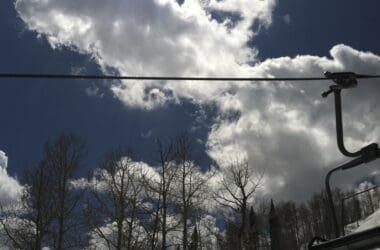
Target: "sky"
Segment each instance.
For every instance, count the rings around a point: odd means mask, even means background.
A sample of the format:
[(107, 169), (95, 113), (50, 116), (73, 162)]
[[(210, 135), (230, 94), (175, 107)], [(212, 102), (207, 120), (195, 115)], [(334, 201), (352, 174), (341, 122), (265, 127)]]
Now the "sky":
[[(0, 1), (0, 19), (2, 34), (0, 40), (0, 72), (146, 75), (203, 76), (240, 76), (279, 77), (322, 76), (324, 71), (352, 71), (365, 74), (380, 74), (380, 52), (378, 28), (380, 17), (376, 12), (380, 6), (379, 1), (332, 0), (311, 1), (291, 0), (186, 0), (182, 2), (173, 0), (16, 0)], [(3, 164), (4, 174), (12, 183), (16, 183), (12, 177), (20, 176), (39, 161), (44, 141), (57, 137), (61, 133), (74, 133), (83, 138), (87, 146), (84, 168), (80, 175), (85, 176), (94, 169), (107, 151), (119, 145), (128, 145), (134, 150), (134, 160), (154, 164), (154, 138), (174, 136), (179, 133), (188, 132), (194, 140), (195, 149), (202, 156), (200, 164), (205, 169), (215, 162), (222, 168), (235, 158), (245, 158), (252, 168), (265, 172), (262, 194), (268, 197), (303, 200), (322, 187), (324, 176), (328, 170), (348, 160), (340, 155), (335, 144), (334, 118), (332, 97), (323, 100), (320, 95), (330, 86), (329, 82), (267, 83), (256, 84), (229, 82), (225, 83), (104, 81), (0, 79), (0, 154), (7, 164)], [(376, 80), (364, 80), (357, 89), (344, 91), (343, 98), (346, 144), (353, 150), (380, 139), (380, 116), (378, 111), (380, 88)], [(379, 168), (377, 162), (365, 167), (338, 174), (333, 183), (346, 189), (367, 179), (379, 181)]]

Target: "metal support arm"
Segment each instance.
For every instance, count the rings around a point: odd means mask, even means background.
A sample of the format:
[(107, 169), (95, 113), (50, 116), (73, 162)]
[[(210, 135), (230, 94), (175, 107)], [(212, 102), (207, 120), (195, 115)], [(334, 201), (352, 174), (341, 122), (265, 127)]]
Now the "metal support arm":
[(330, 93), (334, 93), (335, 107), (336, 129), (337, 139), (337, 143), (338, 147), (342, 154), (348, 157), (357, 157), (361, 155), (361, 154), (360, 150), (355, 152), (351, 152), (347, 150), (344, 144), (344, 135), (343, 130), (342, 113), (341, 92), (341, 91), (343, 87), (339, 85), (332, 85), (329, 90), (323, 93), (322, 95), (325, 99)]
[(337, 143), (338, 147), (342, 154), (349, 157), (356, 157), (361, 155), (361, 151), (360, 150), (355, 152), (349, 152), (346, 148), (344, 144), (344, 138), (342, 120), (342, 115), (341, 94), (341, 89), (335, 89), (333, 90), (335, 101), (335, 107), (336, 121), (336, 125)]

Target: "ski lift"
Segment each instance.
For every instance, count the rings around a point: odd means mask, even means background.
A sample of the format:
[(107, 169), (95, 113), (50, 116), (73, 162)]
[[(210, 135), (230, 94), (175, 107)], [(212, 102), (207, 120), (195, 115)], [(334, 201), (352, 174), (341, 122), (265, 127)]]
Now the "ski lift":
[(329, 171), (326, 176), (325, 181), (326, 190), (335, 233), (335, 239), (327, 241), (322, 239), (319, 237), (315, 237), (309, 244), (309, 250), (320, 249), (371, 249), (372, 246), (380, 246), (380, 227), (375, 228), (341, 237), (331, 191), (330, 184), (330, 178), (333, 173), (339, 170), (345, 170), (356, 167), (364, 163), (368, 163), (380, 157), (380, 150), (377, 143), (372, 143), (355, 152), (351, 152), (347, 150), (344, 144), (342, 118), (341, 95), (341, 90), (350, 88), (354, 88), (358, 85), (357, 78), (363, 78), (364, 75), (358, 75), (352, 72), (340, 72), (334, 73), (326, 72), (325, 77), (330, 79), (336, 83), (335, 85), (331, 85), (328, 91), (322, 93), (322, 97), (326, 98), (329, 94), (334, 93), (335, 105), (336, 126), (337, 144), (339, 149), (343, 155), (354, 158), (354, 159)]

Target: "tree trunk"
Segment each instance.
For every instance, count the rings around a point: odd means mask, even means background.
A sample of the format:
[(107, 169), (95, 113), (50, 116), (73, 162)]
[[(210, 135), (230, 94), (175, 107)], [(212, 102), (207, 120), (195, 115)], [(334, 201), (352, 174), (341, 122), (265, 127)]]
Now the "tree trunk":
[(122, 239), (123, 241), (122, 233), (123, 235), (122, 229), (123, 225), (123, 221), (119, 219), (117, 225), (117, 247), (116, 245), (117, 250), (121, 250), (122, 248)]
[(65, 196), (66, 190), (66, 178), (67, 177), (63, 176), (64, 179), (62, 184), (62, 188), (60, 191), (60, 199), (59, 204), (60, 202), (58, 218), (58, 223), (59, 229), (58, 233), (57, 250), (62, 250), (63, 248), (64, 234), (65, 210), (65, 204), (66, 194)]
[(167, 197), (166, 188), (166, 184), (165, 177), (166, 179), (165, 172), (165, 167), (163, 164), (163, 170), (162, 179), (163, 183), (162, 184), (162, 199), (163, 197), (162, 206), (163, 211), (162, 214), (162, 249), (165, 250), (166, 250), (166, 225), (167, 207), (166, 201)]
[(188, 234), (187, 219), (188, 215), (187, 214), (187, 209), (185, 206), (183, 213), (183, 250), (186, 250), (188, 245)]
[(186, 250), (188, 245), (188, 237), (187, 239), (188, 231), (187, 224), (188, 214), (188, 210), (186, 198), (187, 198), (186, 191), (186, 164), (184, 161), (182, 168), (182, 194), (183, 212), (183, 241), (182, 239), (183, 246), (183, 250)]
[[(166, 250), (166, 220), (167, 212), (166, 203), (167, 202), (163, 203), (163, 210), (162, 227), (162, 249), (165, 250)], [(162, 200), (166, 200), (166, 196), (165, 198)]]

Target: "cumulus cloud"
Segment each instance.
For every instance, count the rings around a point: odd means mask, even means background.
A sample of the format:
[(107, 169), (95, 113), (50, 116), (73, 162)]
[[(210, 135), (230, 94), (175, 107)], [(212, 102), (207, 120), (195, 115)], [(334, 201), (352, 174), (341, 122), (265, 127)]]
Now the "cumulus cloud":
[[(260, 169), (266, 169), (266, 184), (265, 188), (268, 193), (281, 195), (285, 193), (295, 199), (300, 198), (321, 187), (327, 168), (331, 168), (344, 161), (336, 146), (333, 102), (333, 97), (322, 99), (320, 93), (329, 86), (324, 83), (304, 83), (259, 85), (255, 88), (237, 90), (234, 95), (234, 100), (239, 100), (242, 104), (239, 109), (241, 116), (234, 121), (222, 120), (215, 124), (208, 138), (209, 154), (220, 162), (228, 161), (233, 155), (240, 154), (247, 158), (253, 167)], [(379, 64), (380, 58), (370, 53), (356, 51), (348, 46), (338, 45), (330, 50), (331, 58), (308, 56), (298, 56), (294, 58), (280, 58), (267, 60), (253, 67), (256, 71), (275, 76), (291, 75), (296, 76), (317, 75), (326, 70), (337, 71), (355, 71), (375, 74), (380, 72)], [(368, 143), (379, 140), (378, 126), (375, 121), (379, 120), (377, 112), (373, 112), (379, 91), (374, 82), (361, 83), (357, 90), (348, 90), (343, 94), (346, 143), (351, 150), (356, 150)], [(364, 175), (370, 173), (371, 168), (362, 171)], [(348, 176), (345, 182), (354, 180)]]
[[(271, 23), (271, 14), (275, 6), (275, 1), (232, 0), (218, 1), (214, 0), (184, 1), (183, 5), (174, 0), (109, 1), (91, 0), (76, 1), (72, 0), (16, 0), (15, 7), (28, 29), (46, 37), (52, 47), (67, 46), (79, 52), (91, 55), (105, 71), (110, 67), (118, 70), (121, 74), (140, 75), (173, 75), (284, 76), (319, 76), (325, 71), (352, 71), (371, 74), (380, 73), (380, 57), (369, 52), (358, 51), (346, 45), (336, 45), (330, 51), (329, 58), (307, 55), (269, 59), (262, 62), (257, 59), (257, 49), (246, 46), (256, 35), (251, 28), (254, 23), (267, 28)], [(320, 94), (329, 86), (324, 82), (270, 83), (246, 83), (142, 82), (129, 81), (112, 85), (113, 92), (128, 107), (151, 109), (162, 107), (168, 102), (180, 103), (184, 99), (203, 105), (216, 104), (220, 111), (208, 137), (207, 146), (209, 155), (222, 166), (237, 155), (247, 159), (252, 167), (259, 170), (266, 169), (265, 194), (299, 199), (320, 188), (325, 171), (343, 160), (335, 145), (335, 139), (332, 98), (321, 99)], [(380, 119), (376, 100), (380, 90), (373, 82), (368, 81), (355, 90), (345, 91), (343, 99), (346, 140), (349, 149), (356, 149), (371, 141), (379, 141), (380, 128), (377, 124)], [(231, 20), (212, 17), (215, 12), (223, 13), (227, 17), (232, 15), (239, 16), (235, 24), (231, 26)], [(343, 184), (354, 177), (347, 175)]]
[[(185, 75), (189, 74), (206, 75), (212, 75), (221, 72), (225, 74), (234, 74), (248, 68), (247, 62), (255, 61), (256, 49), (247, 48), (246, 44), (255, 34), (249, 29), (253, 22), (268, 24), (272, 21), (270, 14), (275, 1), (249, 1), (245, 0), (233, 1), (185, 1), (181, 6), (174, 0), (109, 1), (89, 0), (82, 1), (42, 0), (35, 1), (25, 0), (16, 0), (15, 6), (21, 18), (27, 25), (29, 29), (46, 36), (52, 47), (68, 46), (82, 53), (89, 53), (102, 66), (104, 70), (108, 67), (116, 68), (122, 74), (146, 75)], [(219, 86), (209, 86), (205, 87), (206, 94), (191, 83), (166, 85), (155, 82), (144, 83), (138, 82), (125, 82), (113, 86), (114, 93), (129, 106), (137, 107), (150, 108), (161, 105), (169, 101), (175, 101), (179, 92), (183, 92), (186, 97), (196, 99), (203, 99), (208, 98), (208, 93), (220, 94)], [(211, 17), (210, 11), (225, 11), (242, 13), (243, 20), (231, 30), (225, 22), (220, 23)]]
[(16, 201), (19, 199), (22, 189), (22, 187), (18, 181), (14, 178), (8, 175), (7, 170), (8, 158), (4, 152), (0, 150), (0, 203), (4, 205), (12, 201)]

